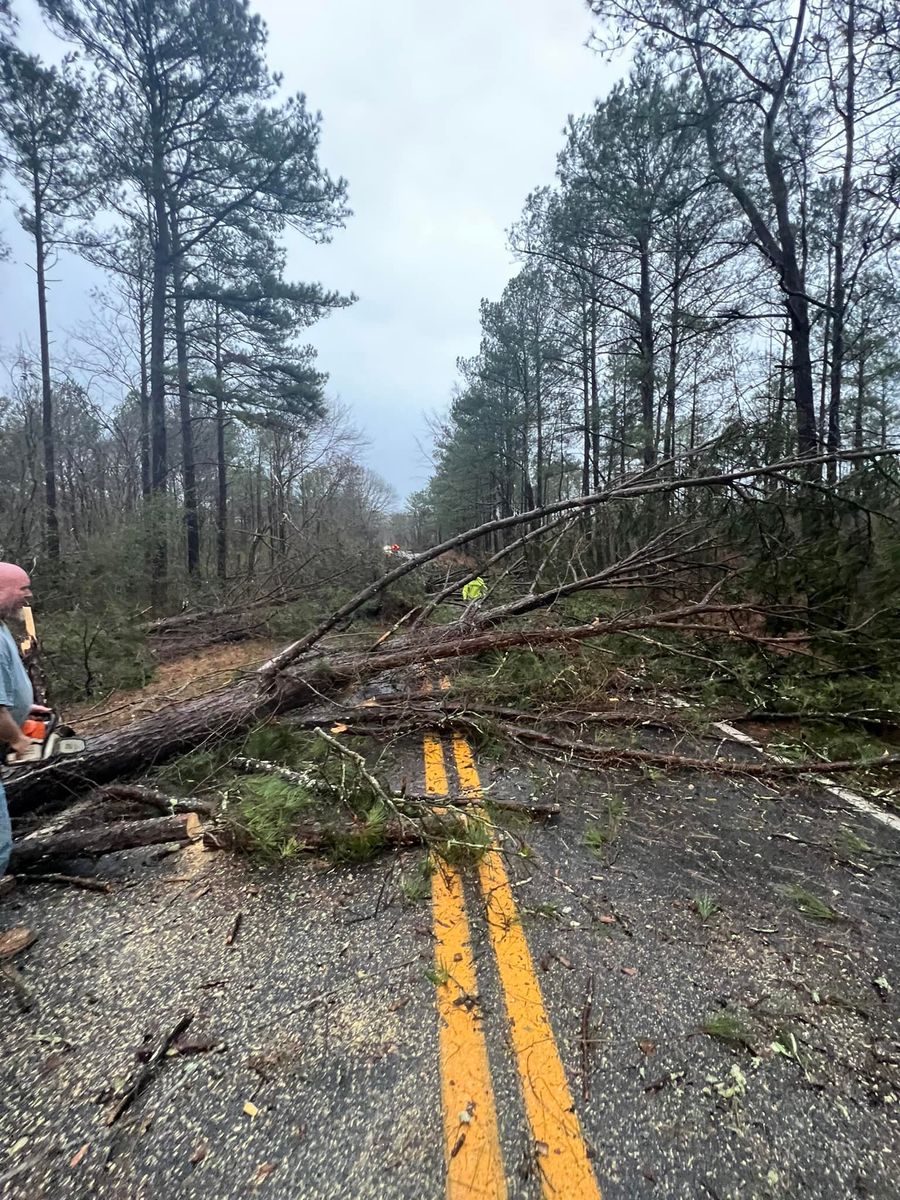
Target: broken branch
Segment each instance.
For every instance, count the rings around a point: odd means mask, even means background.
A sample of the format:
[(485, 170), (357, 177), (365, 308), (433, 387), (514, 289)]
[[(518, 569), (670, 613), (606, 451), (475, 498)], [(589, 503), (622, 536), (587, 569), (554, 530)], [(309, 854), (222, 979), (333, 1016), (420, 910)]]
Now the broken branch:
[(196, 839), (203, 831), (195, 813), (138, 821), (119, 822), (79, 831), (73, 831), (47, 836), (32, 835), (28, 839), (13, 844), (9, 869), (17, 873), (30, 864), (44, 859), (86, 856), (93, 857), (119, 850), (170, 842), (188, 842)]
[(113, 1126), (131, 1106), (145, 1089), (160, 1068), (171, 1045), (191, 1025), (195, 1014), (185, 1013), (165, 1037), (113, 1108), (106, 1121), (107, 1126)]

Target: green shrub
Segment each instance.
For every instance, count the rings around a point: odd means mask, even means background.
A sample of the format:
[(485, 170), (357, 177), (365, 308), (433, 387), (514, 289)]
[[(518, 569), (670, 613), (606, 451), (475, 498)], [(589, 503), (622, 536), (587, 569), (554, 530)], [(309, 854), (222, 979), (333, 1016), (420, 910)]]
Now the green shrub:
[(152, 678), (155, 667), (140, 621), (132, 611), (109, 607), (100, 611), (60, 613), (47, 614), (39, 628), (42, 658), (51, 698), (57, 704), (90, 699), (116, 689), (141, 688)]

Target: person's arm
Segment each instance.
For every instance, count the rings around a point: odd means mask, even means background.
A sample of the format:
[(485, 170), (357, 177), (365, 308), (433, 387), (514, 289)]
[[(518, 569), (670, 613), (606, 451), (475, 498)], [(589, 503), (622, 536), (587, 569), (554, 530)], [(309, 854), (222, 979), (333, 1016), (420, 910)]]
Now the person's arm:
[(6, 743), (14, 752), (21, 755), (27, 753), (31, 747), (32, 740), (25, 735), (7, 708), (0, 706), (0, 742)]

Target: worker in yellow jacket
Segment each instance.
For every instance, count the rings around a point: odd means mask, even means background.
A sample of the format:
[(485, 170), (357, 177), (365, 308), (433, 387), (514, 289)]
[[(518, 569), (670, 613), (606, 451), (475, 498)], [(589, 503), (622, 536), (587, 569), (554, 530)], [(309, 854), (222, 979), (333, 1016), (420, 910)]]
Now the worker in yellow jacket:
[(486, 592), (487, 588), (486, 581), (479, 576), (465, 584), (462, 590), (462, 598), (468, 603), (482, 599)]

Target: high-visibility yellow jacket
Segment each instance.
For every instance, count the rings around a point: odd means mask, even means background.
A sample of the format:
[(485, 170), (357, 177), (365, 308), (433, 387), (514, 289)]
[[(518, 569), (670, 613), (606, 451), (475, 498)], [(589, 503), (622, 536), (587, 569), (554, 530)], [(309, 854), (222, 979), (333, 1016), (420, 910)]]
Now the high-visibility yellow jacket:
[(470, 602), (481, 598), (487, 590), (487, 586), (483, 578), (479, 576), (465, 585), (462, 590), (462, 596), (465, 601)]

